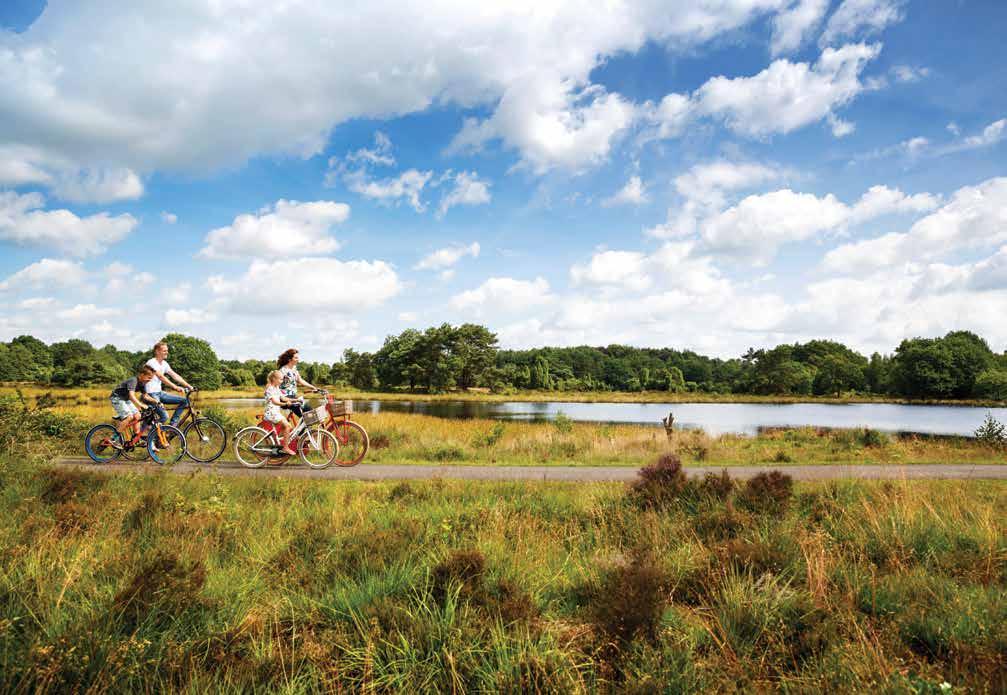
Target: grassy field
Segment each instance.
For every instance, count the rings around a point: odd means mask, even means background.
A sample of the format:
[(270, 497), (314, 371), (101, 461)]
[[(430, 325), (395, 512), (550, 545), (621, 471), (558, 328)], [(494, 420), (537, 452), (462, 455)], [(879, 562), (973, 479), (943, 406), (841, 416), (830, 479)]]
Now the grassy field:
[[(466, 400), (493, 402), (513, 401), (530, 402), (557, 401), (561, 402), (660, 403), (762, 403), (770, 404), (809, 403), (835, 404), (868, 403), (996, 407), (1006, 407), (1007, 402), (975, 399), (947, 400), (922, 399), (914, 400), (857, 394), (837, 396), (765, 396), (746, 394), (671, 393), (660, 391), (628, 392), (569, 392), (525, 390), (508, 393), (490, 393), (484, 390), (474, 390), (436, 394), (403, 391), (385, 392), (362, 391), (345, 387), (329, 386), (331, 392), (339, 398), (365, 400), (412, 401)], [(111, 387), (66, 388), (28, 384), (0, 384), (0, 394), (21, 390), (27, 396), (34, 397), (49, 392), (60, 401), (84, 404), (91, 401), (107, 401)], [(262, 397), (262, 386), (230, 388), (205, 392), (201, 395), (206, 399), (250, 397)]]
[(300, 692), (753, 692), (1003, 692), (1007, 685), (1007, 527), (1007, 485), (981, 482), (797, 484), (772, 477), (739, 489), (720, 479), (686, 485), (670, 466), (638, 490), (612, 484), (368, 483), (160, 476), (106, 476), (37, 466), (9, 456), (0, 460), (0, 692), (265, 691)]
[[(366, 463), (413, 464), (554, 465), (641, 466), (660, 453), (676, 453), (685, 464), (718, 465), (871, 464), (972, 463), (1007, 463), (1003, 449), (989, 447), (969, 438), (895, 437), (870, 430), (825, 430), (802, 428), (766, 432), (755, 437), (736, 435), (710, 436), (698, 431), (675, 431), (669, 439), (662, 428), (633, 425), (599, 425), (562, 419), (549, 423), (500, 422), (488, 420), (453, 420), (413, 414), (385, 413), (354, 416), (370, 433), (371, 447)], [(85, 398), (80, 401), (59, 400), (55, 411), (71, 414), (84, 423), (106, 422), (110, 414), (106, 399)], [(210, 412), (223, 423), (229, 434), (255, 422), (256, 407), (227, 411), (211, 405)], [(82, 438), (66, 438), (66, 453), (83, 455)], [(230, 447), (222, 460), (234, 460)]]

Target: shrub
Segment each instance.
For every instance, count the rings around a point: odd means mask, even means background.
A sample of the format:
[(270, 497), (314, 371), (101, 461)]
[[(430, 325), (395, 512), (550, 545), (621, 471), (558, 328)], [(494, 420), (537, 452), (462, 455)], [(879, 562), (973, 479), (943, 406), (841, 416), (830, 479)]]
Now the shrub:
[(432, 460), (441, 462), (448, 461), (453, 461), (464, 460), (466, 457), (466, 453), (460, 446), (451, 444), (446, 444), (428, 449), (427, 453), (427, 457)]
[(87, 498), (96, 491), (104, 487), (107, 482), (107, 477), (103, 475), (71, 469), (53, 468), (42, 473), (44, 484), (41, 494), (42, 501), (52, 505), (59, 505)]
[(664, 454), (655, 462), (641, 469), (638, 475), (638, 480), (633, 483), (630, 489), (630, 496), (639, 505), (645, 508), (661, 509), (676, 503), (686, 491), (688, 486), (688, 479), (682, 468), (680, 459), (672, 454)]
[(726, 501), (734, 489), (735, 484), (725, 469), (718, 475), (709, 472), (705, 475), (700, 487), (701, 492), (712, 498), (722, 501)]
[(146, 562), (113, 599), (113, 609), (122, 622), (123, 631), (127, 634), (134, 632), (137, 628), (146, 623), (165, 625), (186, 609), (200, 607), (206, 604), (198, 597), (206, 579), (206, 569), (200, 561), (185, 562), (170, 554), (159, 554)]
[(473, 446), (480, 447), (490, 448), (496, 445), (501, 440), (507, 428), (503, 422), (496, 422), (490, 430), (476, 435), (473, 439)]
[(467, 599), (482, 592), (485, 569), (485, 557), (479, 550), (457, 550), (435, 566), (431, 573), (431, 592), (436, 601), (443, 604), (446, 600), (451, 590), (455, 586), (459, 587), (460, 594)]
[(751, 525), (752, 519), (746, 513), (738, 511), (729, 501), (725, 506), (715, 508), (699, 515), (695, 518), (694, 525), (697, 534), (704, 538), (719, 540), (732, 538)]
[(656, 638), (658, 627), (669, 598), (670, 582), (667, 574), (650, 553), (639, 551), (632, 555), (628, 563), (615, 564), (605, 571), (598, 582), (588, 590), (590, 620), (608, 647), (621, 647), (640, 637), (652, 642)]
[(979, 443), (997, 448), (1001, 448), (1007, 445), (1007, 426), (992, 417), (991, 413), (987, 412), (984, 423), (975, 431), (974, 436)]
[(794, 459), (788, 454), (784, 450), (780, 449), (776, 453), (773, 458), (773, 461), (779, 463), (791, 463)]
[(864, 428), (859, 436), (859, 441), (862, 446), (872, 448), (877, 448), (884, 447), (888, 442), (888, 436), (877, 430), (870, 428)]
[(792, 493), (793, 482), (791, 477), (778, 471), (772, 471), (767, 473), (761, 473), (748, 480), (737, 498), (739, 505), (755, 513), (761, 513), (781, 516), (788, 508)]
[(553, 426), (558, 433), (565, 435), (573, 431), (573, 421), (564, 412), (558, 412), (552, 422)]

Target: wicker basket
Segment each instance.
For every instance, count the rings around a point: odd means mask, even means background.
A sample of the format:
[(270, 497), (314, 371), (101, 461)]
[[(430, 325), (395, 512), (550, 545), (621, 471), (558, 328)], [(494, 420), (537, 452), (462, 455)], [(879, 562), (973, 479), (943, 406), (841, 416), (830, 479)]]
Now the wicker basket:
[(330, 411), (333, 416), (337, 417), (352, 414), (353, 412), (353, 401), (349, 400), (342, 401), (334, 401), (330, 407)]
[(326, 417), (326, 409), (324, 405), (320, 407), (304, 412), (303, 417), (303, 423), (308, 426), (316, 425)]

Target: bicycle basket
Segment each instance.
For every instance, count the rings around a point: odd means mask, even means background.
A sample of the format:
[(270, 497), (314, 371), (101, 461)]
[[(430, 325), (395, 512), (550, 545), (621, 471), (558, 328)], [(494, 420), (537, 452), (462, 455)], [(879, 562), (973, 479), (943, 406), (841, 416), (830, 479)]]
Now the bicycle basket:
[(310, 426), (318, 424), (323, 419), (326, 417), (326, 409), (324, 406), (317, 408), (304, 412), (302, 420), (305, 425)]
[(347, 400), (334, 402), (330, 407), (330, 411), (334, 417), (338, 417), (354, 413), (353, 412), (353, 401)]

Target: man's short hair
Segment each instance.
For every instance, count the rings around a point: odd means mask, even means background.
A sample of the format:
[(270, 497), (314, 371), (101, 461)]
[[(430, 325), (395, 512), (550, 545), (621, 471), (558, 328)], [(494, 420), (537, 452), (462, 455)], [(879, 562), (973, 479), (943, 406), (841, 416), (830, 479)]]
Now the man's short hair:
[(164, 341), (158, 341), (158, 342), (154, 344), (153, 349), (155, 353), (159, 347), (168, 347), (168, 344)]
[(139, 369), (137, 373), (138, 376), (144, 376), (149, 375), (154, 376), (155, 372), (151, 367), (147, 365), (142, 365)]

